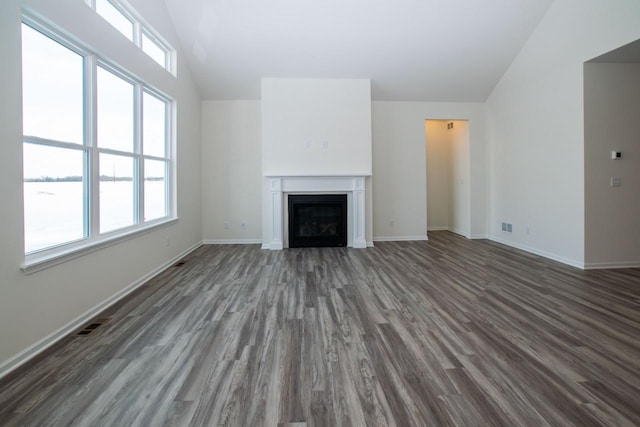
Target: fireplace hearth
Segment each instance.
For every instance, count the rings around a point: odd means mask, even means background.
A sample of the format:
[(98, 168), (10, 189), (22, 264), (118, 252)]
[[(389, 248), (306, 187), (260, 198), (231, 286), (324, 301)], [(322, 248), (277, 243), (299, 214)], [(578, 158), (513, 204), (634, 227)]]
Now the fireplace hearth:
[(342, 247), (347, 246), (347, 194), (310, 194), (308, 195), (288, 195), (289, 230), (289, 248), (310, 247)]

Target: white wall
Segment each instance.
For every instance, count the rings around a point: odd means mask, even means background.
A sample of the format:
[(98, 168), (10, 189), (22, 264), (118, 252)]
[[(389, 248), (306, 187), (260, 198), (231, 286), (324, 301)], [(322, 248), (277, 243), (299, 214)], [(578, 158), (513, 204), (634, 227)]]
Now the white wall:
[[(261, 198), (262, 175), (261, 170), (261, 102), (253, 101), (205, 101), (202, 105), (202, 125), (203, 233), (205, 242), (260, 243), (262, 235)], [(240, 227), (245, 223), (245, 228)]]
[(264, 78), (262, 82), (262, 119), (263, 175), (345, 175), (354, 174), (371, 175), (371, 92), (369, 79), (278, 79)]
[(450, 222), (451, 188), (451, 147), (447, 125), (450, 121), (440, 120), (426, 120), (425, 123), (427, 195), (427, 230), (448, 230)]
[(471, 218), (470, 205), (470, 190), (469, 192), (470, 173), (469, 136), (468, 121), (457, 120), (452, 122), (454, 127), (448, 131), (448, 136), (451, 153), (450, 156), (450, 186), (449, 229), (452, 231), (467, 237), (470, 237), (470, 222)]
[(486, 201), (486, 178), (487, 168), (485, 118), (484, 103), (445, 103), (373, 101), (373, 108), (373, 236), (374, 240), (425, 239), (427, 228), (427, 184), (425, 142), (425, 119), (456, 120), (468, 120), (469, 146), (469, 185), (468, 194), (470, 216), (468, 233), (472, 238), (485, 236), (487, 208)]
[[(198, 95), (179, 51), (179, 79), (173, 78), (135, 48), (80, 0), (68, 1), (34, 0), (29, 1), (5, 0), (0, 3), (0, 91), (2, 98), (0, 105), (0, 138), (4, 152), (0, 158), (0, 187), (4, 201), (0, 214), (0, 367), (0, 375), (40, 348), (67, 331), (65, 327), (74, 325), (75, 321), (100, 306), (201, 241), (200, 134), (200, 103)], [(21, 4), (57, 23), (70, 33), (82, 36), (98, 51), (111, 57), (124, 67), (139, 75), (148, 76), (151, 83), (178, 100), (177, 123), (177, 149), (178, 223), (164, 227), (51, 268), (25, 276), (20, 267), (24, 260), (22, 196), (21, 62), (20, 41)], [(180, 48), (163, 5), (151, 0), (131, 0), (131, 4), (175, 47)], [(171, 246), (165, 246), (169, 237)]]
[[(636, 0), (556, 0), (488, 99), (488, 125), (491, 130), (490, 145), (490, 194), (491, 204), (489, 228), (492, 238), (578, 266), (584, 264), (584, 165), (583, 100), (583, 63), (588, 60), (640, 37), (640, 3)], [(513, 223), (513, 234), (499, 232), (499, 224), (503, 221)]]
[[(585, 261), (588, 267), (640, 267), (640, 77), (640, 64), (587, 63), (584, 68), (585, 130)], [(621, 177), (621, 187), (612, 188), (610, 184), (611, 177)], [(623, 159), (611, 160), (611, 151), (622, 151)]]

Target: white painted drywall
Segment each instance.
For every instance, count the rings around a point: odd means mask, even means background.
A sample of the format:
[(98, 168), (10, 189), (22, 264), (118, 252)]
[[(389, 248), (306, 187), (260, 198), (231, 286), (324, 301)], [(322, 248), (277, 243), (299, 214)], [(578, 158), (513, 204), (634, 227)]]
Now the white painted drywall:
[[(0, 3), (0, 55), (2, 62), (0, 69), (0, 139), (4, 151), (0, 159), (0, 189), (4, 201), (0, 216), (0, 375), (31, 353), (37, 343), (44, 344), (58, 331), (95, 307), (99, 306), (202, 240), (202, 230), (200, 151), (200, 100), (187, 68), (182, 61), (182, 55), (163, 3), (147, 0), (130, 0), (131, 4), (169, 41), (178, 49), (178, 80), (162, 69), (86, 6), (81, 0), (69, 1), (33, 0), (5, 0)], [(24, 260), (22, 196), (21, 64), (20, 39), (21, 5), (55, 23), (69, 32), (86, 38), (93, 48), (140, 76), (148, 78), (151, 83), (177, 100), (177, 152), (178, 222), (31, 275), (26, 275), (19, 269)]]
[(203, 233), (205, 241), (216, 242), (260, 242), (262, 237), (261, 198), (262, 175), (261, 170), (261, 101), (203, 101), (202, 106), (202, 127)]
[[(584, 68), (585, 130), (585, 261), (587, 267), (640, 267), (640, 63), (587, 63)], [(620, 177), (622, 186), (613, 188), (610, 183), (612, 177)], [(611, 151), (622, 151), (622, 159), (611, 160)]]
[(371, 92), (369, 79), (280, 79), (264, 78), (262, 82), (262, 175), (298, 175), (370, 175), (372, 170), (371, 138)]
[(451, 152), (450, 155), (450, 186), (449, 229), (454, 232), (463, 236), (470, 237), (470, 218), (471, 220), (469, 187), (470, 179), (469, 133), (467, 121), (458, 120), (453, 122), (453, 128), (448, 131), (448, 138)]
[[(487, 102), (490, 137), (490, 191), (491, 207), (488, 228), (493, 239), (578, 266), (584, 265), (584, 171), (583, 62), (627, 43), (640, 38), (640, 3), (636, 0), (556, 0), (492, 93)], [(513, 223), (513, 234), (501, 232), (499, 226), (502, 221)]]
[(374, 240), (425, 239), (427, 229), (427, 181), (425, 143), (425, 119), (454, 120), (468, 120), (469, 146), (469, 187), (468, 192), (470, 223), (467, 233), (473, 238), (486, 236), (487, 211), (486, 178), (487, 168), (485, 118), (484, 103), (449, 103), (373, 101), (373, 108), (373, 232)]
[(447, 125), (448, 121), (442, 120), (425, 120), (426, 157), (427, 195), (427, 230), (448, 230), (450, 222), (451, 188), (451, 147)]

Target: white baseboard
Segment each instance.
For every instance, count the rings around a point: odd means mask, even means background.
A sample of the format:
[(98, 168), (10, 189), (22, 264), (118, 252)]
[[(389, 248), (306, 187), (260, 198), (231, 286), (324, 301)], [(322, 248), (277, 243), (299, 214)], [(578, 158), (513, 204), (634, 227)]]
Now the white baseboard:
[(263, 244), (262, 239), (206, 239), (208, 240), (203, 240), (203, 244), (218, 245), (238, 245), (259, 244)]
[(640, 268), (640, 262), (594, 262), (590, 263), (584, 263), (584, 269), (615, 269), (636, 268)]
[(57, 330), (22, 351), (4, 362), (0, 363), (0, 378), (4, 377), (56, 343), (88, 322), (101, 312), (108, 308), (122, 299), (153, 278), (202, 245), (203, 243), (199, 242), (145, 275), (128, 286), (85, 312)]
[(475, 235), (472, 235), (468, 238), (474, 240), (485, 239), (489, 239), (489, 235), (485, 234), (479, 234)]
[(453, 233), (457, 234), (468, 239), (469, 237), (469, 235), (468, 234), (457, 229), (452, 227), (449, 227), (448, 230), (449, 231)]
[(397, 241), (424, 241), (428, 240), (428, 238), (425, 234), (424, 236), (382, 236), (374, 237), (373, 240), (374, 242)]
[[(261, 247), (261, 249), (266, 250), (271, 250), (272, 248), (272, 246), (268, 244), (263, 243)], [(373, 248), (374, 246), (374, 242), (372, 241), (366, 241), (366, 247), (369, 248)], [(276, 250), (282, 249), (284, 248), (276, 248)]]
[(508, 241), (500, 238), (496, 236), (488, 236), (489, 240), (531, 253), (556, 261), (581, 269), (585, 269), (585, 264), (582, 262), (564, 257), (560, 256), (556, 254), (534, 248), (524, 245)]
[(488, 235), (484, 234), (476, 235), (468, 235), (465, 233), (452, 227), (446, 226), (434, 226), (432, 227), (428, 227), (427, 231), (449, 231), (469, 239), (487, 239)]

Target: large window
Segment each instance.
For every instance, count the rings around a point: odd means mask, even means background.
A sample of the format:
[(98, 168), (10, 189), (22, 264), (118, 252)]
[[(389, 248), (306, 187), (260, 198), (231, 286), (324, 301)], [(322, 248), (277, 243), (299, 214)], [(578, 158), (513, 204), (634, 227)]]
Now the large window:
[(25, 249), (27, 256), (38, 253), (55, 254), (58, 248), (71, 249), (125, 234), (150, 226), (171, 216), (170, 189), (171, 166), (169, 129), (172, 106), (171, 100), (122, 70), (104, 63), (102, 58), (80, 49), (27, 20), (22, 26), (23, 72), (24, 195)]

